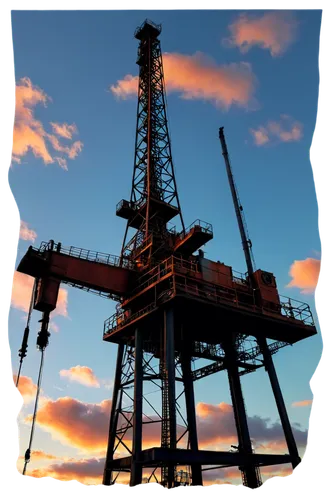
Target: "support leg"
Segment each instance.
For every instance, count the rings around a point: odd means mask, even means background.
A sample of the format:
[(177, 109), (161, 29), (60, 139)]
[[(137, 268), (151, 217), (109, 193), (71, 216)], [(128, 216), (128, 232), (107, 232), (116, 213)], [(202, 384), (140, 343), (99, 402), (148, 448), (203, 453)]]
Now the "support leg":
[(122, 366), (124, 350), (124, 345), (119, 345), (118, 348), (114, 386), (113, 393), (111, 413), (110, 420), (107, 451), (105, 464), (103, 478), (103, 485), (110, 485), (111, 483), (112, 472), (111, 463), (113, 459), (113, 453), (115, 442), (115, 435), (117, 424), (118, 417), (117, 412), (117, 404), (119, 397), (120, 388), (121, 382)]
[[(168, 309), (165, 313), (164, 322), (164, 345), (165, 361), (166, 379), (167, 401), (167, 415), (162, 416), (168, 420), (168, 436), (166, 436), (169, 448), (176, 448), (177, 444), (176, 412), (175, 381), (175, 363), (174, 340), (174, 314), (172, 309)], [(167, 478), (167, 487), (170, 488), (174, 486), (175, 478), (175, 467), (169, 463), (168, 467)]]
[(301, 460), (299, 456), (297, 447), (287, 412), (282, 393), (270, 351), (269, 350), (266, 339), (258, 338), (258, 343), (263, 355), (265, 368), (268, 374), (278, 410), (286, 440), (289, 453), (291, 457), (291, 462), (293, 469), (299, 464)]
[(132, 463), (131, 470), (130, 486), (134, 486), (142, 483), (142, 464), (140, 464), (140, 454), (142, 450), (142, 409), (143, 405), (142, 401), (143, 393), (143, 343), (142, 334), (137, 327), (135, 334), (135, 369), (134, 392), (134, 406), (133, 429)]
[[(191, 356), (189, 351), (184, 344), (183, 346), (181, 356), (181, 362), (183, 377), (184, 388), (186, 407), (189, 438), (190, 446), (191, 450), (195, 452), (198, 451), (198, 442), (196, 422), (194, 391), (193, 382), (191, 374)], [(192, 476), (192, 485), (202, 485), (202, 473), (200, 464), (194, 464), (191, 466)]]
[[(252, 454), (252, 446), (248, 426), (245, 407), (237, 363), (237, 354), (234, 342), (234, 339), (227, 339), (223, 345), (225, 352), (227, 370), (235, 420), (239, 444), (239, 451), (248, 454)], [(247, 466), (241, 469), (241, 471), (244, 476), (244, 483), (251, 488), (257, 488), (260, 484), (256, 468), (255, 466)]]

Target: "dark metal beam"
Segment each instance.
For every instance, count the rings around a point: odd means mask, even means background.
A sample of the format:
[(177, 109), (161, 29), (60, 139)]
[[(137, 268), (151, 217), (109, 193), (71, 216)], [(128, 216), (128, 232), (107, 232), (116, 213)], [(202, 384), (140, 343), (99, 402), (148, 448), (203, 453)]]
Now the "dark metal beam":
[[(289, 455), (273, 454), (247, 454), (239, 452), (231, 452), (203, 450), (194, 451), (185, 449), (156, 448), (156, 447), (148, 449), (142, 451), (139, 458), (143, 466), (150, 466), (159, 465), (165, 462), (171, 463), (175, 465), (190, 465), (194, 464), (209, 465), (226, 465), (231, 467), (236, 466), (243, 467), (250, 466), (266, 466), (286, 464), (291, 460)], [(129, 456), (113, 460), (112, 465), (114, 470), (118, 469), (129, 468), (133, 458)]]
[[(233, 339), (229, 337), (223, 344), (226, 355), (226, 363), (229, 381), (231, 395), (235, 421), (239, 444), (239, 451), (246, 454), (251, 455), (252, 453), (252, 445), (249, 432), (245, 407), (237, 364), (237, 353)], [(247, 465), (246, 467), (242, 467), (241, 470), (244, 475), (246, 484), (251, 488), (256, 488), (260, 485), (258, 479), (257, 471), (253, 465)]]
[(140, 330), (136, 327), (135, 338), (135, 367), (134, 371), (135, 375), (134, 386), (134, 394), (133, 439), (132, 451), (133, 459), (131, 470), (130, 486), (134, 486), (142, 482), (142, 465), (138, 459), (142, 449), (142, 424), (143, 402), (143, 343), (142, 334)]
[[(177, 445), (176, 405), (175, 384), (175, 352), (174, 345), (175, 341), (174, 336), (174, 311), (170, 308), (164, 312), (164, 335), (165, 357), (166, 379), (167, 384), (166, 386), (168, 398), (167, 396), (169, 427), (169, 433), (168, 440), (170, 449), (175, 449)], [(174, 487), (175, 473), (174, 467), (168, 465), (167, 484), (168, 488)]]
[(292, 429), (287, 412), (282, 393), (272, 358), (271, 353), (267, 344), (267, 340), (262, 338), (258, 338), (258, 343), (263, 355), (265, 368), (269, 376), (272, 389), (281, 421), (287, 444), (289, 453), (290, 454), (292, 467), (295, 468), (301, 461)]
[(103, 485), (111, 485), (112, 469), (112, 464), (116, 433), (117, 421), (117, 403), (119, 395), (120, 387), (121, 383), (122, 365), (124, 350), (124, 345), (120, 344), (118, 348), (115, 376), (110, 420), (109, 430), (107, 451), (105, 464), (103, 478)]
[[(186, 408), (189, 439), (191, 451), (196, 452), (198, 451), (198, 442), (196, 422), (195, 400), (191, 367), (191, 356), (185, 343), (183, 343), (180, 359), (182, 368)], [(192, 485), (202, 485), (202, 479), (201, 464), (194, 464), (191, 466), (192, 472)]]

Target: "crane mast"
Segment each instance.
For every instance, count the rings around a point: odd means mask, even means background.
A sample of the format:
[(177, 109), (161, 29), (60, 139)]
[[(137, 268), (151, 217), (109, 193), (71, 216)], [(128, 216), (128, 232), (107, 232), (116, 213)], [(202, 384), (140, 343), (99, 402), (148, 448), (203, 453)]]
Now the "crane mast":
[(236, 187), (233, 175), (228, 151), (224, 134), (224, 127), (219, 128), (219, 136), (222, 148), (222, 153), (224, 157), (227, 173), (237, 219), (239, 229), (241, 236), (242, 244), (244, 253), (249, 277), (253, 275), (255, 269), (254, 260), (252, 253), (252, 243), (249, 236), (244, 215), (243, 210)]

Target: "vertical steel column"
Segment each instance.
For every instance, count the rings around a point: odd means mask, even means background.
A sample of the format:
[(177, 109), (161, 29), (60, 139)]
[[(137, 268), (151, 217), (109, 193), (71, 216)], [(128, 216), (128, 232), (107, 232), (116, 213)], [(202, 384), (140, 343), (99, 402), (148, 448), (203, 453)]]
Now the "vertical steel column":
[(104, 470), (103, 479), (103, 485), (111, 485), (112, 468), (110, 467), (110, 463), (113, 459), (113, 453), (115, 442), (117, 422), (117, 403), (121, 384), (122, 366), (124, 350), (124, 345), (120, 344), (118, 346), (118, 351), (116, 365), (115, 379), (114, 384), (110, 420), (107, 451)]
[(138, 328), (135, 329), (135, 345), (134, 394), (134, 405), (133, 428), (132, 460), (131, 471), (130, 486), (134, 486), (142, 483), (142, 465), (140, 462), (140, 454), (142, 450), (142, 421), (143, 399), (143, 341), (142, 334)]
[[(174, 313), (173, 309), (167, 309), (164, 313), (164, 336), (165, 358), (165, 362), (167, 385), (169, 420), (169, 447), (175, 449), (177, 445), (176, 411), (175, 380), (175, 365), (174, 336)], [(167, 484), (168, 488), (174, 487), (175, 475), (175, 466), (171, 464), (168, 465)]]
[[(225, 357), (231, 395), (235, 421), (239, 444), (239, 451), (248, 455), (252, 455), (252, 446), (248, 426), (245, 407), (237, 363), (237, 353), (235, 347), (234, 338), (227, 338), (223, 344), (223, 347), (225, 351)], [(255, 466), (246, 466), (239, 469), (243, 472), (247, 486), (251, 488), (256, 488), (260, 486), (257, 475)]]
[(287, 412), (282, 393), (272, 358), (271, 352), (269, 350), (266, 339), (257, 337), (257, 341), (263, 355), (265, 368), (268, 374), (279, 414), (291, 460), (292, 467), (295, 468), (301, 461), (299, 456), (297, 447)]
[[(193, 382), (191, 370), (191, 355), (189, 349), (184, 344), (182, 347), (181, 358), (181, 362), (183, 378), (186, 407), (188, 430), (189, 436), (190, 448), (194, 453), (198, 451), (198, 442), (196, 422), (195, 402)], [(200, 464), (194, 464), (191, 466), (192, 476), (192, 485), (202, 485), (202, 473)]]

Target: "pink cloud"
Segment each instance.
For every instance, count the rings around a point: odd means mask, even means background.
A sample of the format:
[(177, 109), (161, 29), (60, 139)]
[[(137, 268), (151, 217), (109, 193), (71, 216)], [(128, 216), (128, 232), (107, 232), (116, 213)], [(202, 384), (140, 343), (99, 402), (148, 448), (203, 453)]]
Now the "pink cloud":
[[(32, 291), (34, 284), (34, 278), (28, 275), (15, 271), (13, 281), (11, 303), (12, 307), (28, 313), (30, 304)], [(51, 317), (58, 316), (68, 317), (68, 291), (60, 286), (58, 297), (57, 305), (56, 309), (52, 312)], [(58, 329), (58, 326), (51, 322), (49, 327), (54, 331)]]
[(70, 125), (66, 123), (61, 124), (52, 122), (51, 121), (51, 125), (54, 133), (64, 138), (68, 139), (72, 139), (73, 134), (77, 134), (77, 128), (75, 124)]
[[(42, 159), (45, 164), (51, 164), (57, 162), (61, 168), (67, 170), (67, 165), (66, 158), (73, 159), (80, 153), (84, 144), (80, 141), (76, 141), (71, 145), (62, 145), (54, 134), (48, 133), (41, 121), (36, 119), (34, 113), (36, 105), (41, 105), (45, 106), (52, 100), (45, 92), (33, 84), (29, 78), (25, 77), (20, 80), (16, 86), (16, 105), (13, 138), (12, 158), (14, 162), (21, 163), (22, 158), (31, 151), (36, 158)], [(54, 132), (63, 138), (71, 139), (71, 134), (77, 133), (77, 129), (75, 125), (51, 123)], [(56, 151), (62, 153), (63, 156), (54, 157), (50, 146)]]
[(255, 144), (259, 146), (265, 144), (270, 140), (268, 135), (268, 131), (265, 129), (266, 128), (262, 126), (257, 129), (258, 130), (251, 129), (251, 132), (254, 138), (254, 140)]
[(34, 242), (37, 237), (37, 234), (33, 229), (29, 228), (28, 223), (25, 222), (21, 220), (20, 223), (20, 231), (19, 235), (20, 239), (27, 241), (31, 241)]
[(291, 266), (289, 272), (289, 274), (292, 278), (291, 282), (286, 287), (295, 287), (301, 289), (301, 293), (305, 294), (309, 294), (313, 293), (316, 287), (319, 276), (320, 269), (320, 265), (321, 261), (318, 259), (312, 258), (308, 258), (304, 260), (295, 260)]
[(274, 12), (267, 12), (260, 16), (241, 14), (235, 22), (228, 27), (231, 33), (230, 38), (224, 40), (225, 45), (233, 47), (238, 47), (244, 53), (256, 46), (270, 51), (273, 57), (279, 56), (284, 53), (295, 40), (297, 35), (298, 24), (295, 19), (292, 13), (288, 11), (278, 11)]
[[(247, 107), (253, 97), (256, 80), (249, 63), (235, 63), (227, 65), (217, 65), (214, 61), (203, 54), (197, 53), (191, 56), (174, 53), (167, 53), (163, 55), (163, 62), (167, 92), (179, 92), (184, 99), (195, 99), (204, 100), (212, 102), (216, 105), (227, 109), (234, 104), (243, 107)], [(119, 80), (116, 85), (112, 85), (110, 89), (117, 97), (126, 98), (133, 95), (137, 95), (138, 89), (138, 78), (131, 75), (126, 75), (123, 80)]]
[(64, 369), (60, 371), (60, 375), (67, 378), (71, 381), (77, 382), (83, 385), (90, 387), (101, 387), (98, 379), (91, 368), (84, 366), (77, 365), (67, 370)]
[(287, 115), (281, 115), (280, 121), (269, 121), (266, 125), (262, 125), (255, 129), (250, 129), (254, 142), (257, 146), (261, 146), (269, 142), (273, 142), (277, 143), (282, 142), (296, 142), (300, 140), (303, 136), (303, 125), (299, 122), (294, 120)]

